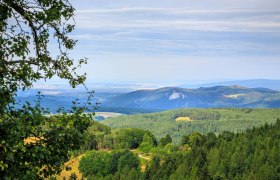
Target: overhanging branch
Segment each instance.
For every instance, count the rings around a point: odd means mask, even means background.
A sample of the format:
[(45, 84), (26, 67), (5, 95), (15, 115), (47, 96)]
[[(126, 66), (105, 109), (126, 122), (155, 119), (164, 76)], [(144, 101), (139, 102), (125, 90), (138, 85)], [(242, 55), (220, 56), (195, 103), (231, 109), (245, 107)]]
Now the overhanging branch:
[(32, 31), (32, 32), (34, 39), (36, 49), (36, 53), (38, 57), (40, 55), (39, 44), (37, 32), (37, 28), (36, 27), (30, 18), (29, 16), (28, 18), (26, 11), (21, 7), (17, 4), (16, 3), (12, 3), (11, 6), (14, 10), (20, 14), (23, 18), (27, 20)]

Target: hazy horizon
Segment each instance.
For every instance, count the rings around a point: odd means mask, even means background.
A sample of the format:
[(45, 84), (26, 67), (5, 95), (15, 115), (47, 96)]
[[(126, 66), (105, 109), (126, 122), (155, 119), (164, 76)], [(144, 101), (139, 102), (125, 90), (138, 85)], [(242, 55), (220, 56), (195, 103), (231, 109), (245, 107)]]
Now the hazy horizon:
[[(248, 79), (246, 80), (228, 80), (222, 81), (224, 80), (210, 81), (196, 81), (166, 82), (160, 81), (162, 82), (100, 82), (86, 83), (88, 90), (93, 90), (97, 92), (129, 92), (137, 90), (156, 89), (166, 87), (173, 87), (186, 88), (195, 89), (201, 87), (225, 86), (234, 86), (232, 85), (242, 86), (250, 88), (266, 88), (276, 90), (280, 90), (280, 79)], [(66, 82), (54, 82), (50, 83), (46, 82), (39, 82), (35, 83), (31, 89), (35, 90), (39, 90), (47, 94), (55, 92), (62, 92), (65, 90), (70, 92), (74, 92), (75, 90), (71, 90), (71, 86)], [(76, 88), (76, 90), (81, 91), (86, 91), (86, 89), (81, 85)]]

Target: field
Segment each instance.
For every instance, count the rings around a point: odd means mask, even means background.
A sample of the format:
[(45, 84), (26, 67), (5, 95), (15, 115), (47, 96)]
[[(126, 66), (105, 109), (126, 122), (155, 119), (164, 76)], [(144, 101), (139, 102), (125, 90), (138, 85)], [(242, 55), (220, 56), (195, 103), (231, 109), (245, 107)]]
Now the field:
[(98, 121), (104, 120), (110, 118), (121, 116), (125, 115), (124, 114), (112, 112), (95, 112), (95, 114), (94, 119)]
[(174, 120), (176, 121), (193, 121), (189, 118), (191, 117), (179, 117)]
[[(117, 117), (108, 119), (101, 122), (113, 128), (136, 128), (148, 130), (152, 132), (158, 139), (168, 134), (172, 137), (174, 143), (178, 143), (183, 134), (189, 134), (196, 131), (205, 134), (212, 132), (218, 134), (224, 131), (238, 132), (243, 131), (247, 129), (260, 126), (266, 123), (271, 124), (275, 122), (280, 116), (280, 109), (177, 109), (168, 111), (148, 114), (143, 114), (124, 116)], [(175, 121), (179, 117), (190, 117), (191, 121)]]
[(61, 171), (60, 175), (57, 175), (56, 178), (58, 180), (63, 180), (65, 178), (69, 179), (68, 178), (72, 175), (70, 174), (75, 173), (77, 177), (77, 179), (82, 179), (82, 175), (79, 171), (78, 169), (79, 165), (79, 162), (82, 156), (81, 154), (80, 156), (70, 159), (69, 161), (64, 164), (64, 167), (68, 166), (69, 167), (72, 169), (68, 171), (64, 168), (62, 172)]

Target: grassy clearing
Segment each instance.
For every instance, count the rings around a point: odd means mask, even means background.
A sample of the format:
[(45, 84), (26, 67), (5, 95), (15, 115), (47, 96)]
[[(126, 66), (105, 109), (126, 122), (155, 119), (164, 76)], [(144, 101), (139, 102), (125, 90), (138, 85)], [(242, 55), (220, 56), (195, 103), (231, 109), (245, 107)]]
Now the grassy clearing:
[(193, 121), (193, 119), (192, 121), (190, 117), (179, 117), (174, 120), (176, 121), (189, 121), (187, 122)]
[(72, 169), (68, 171), (64, 168), (62, 172), (58, 175), (56, 176), (57, 180), (63, 180), (64, 176), (67, 180), (71, 175), (73, 173), (75, 173), (77, 175), (77, 179), (82, 179), (82, 175), (79, 171), (78, 166), (79, 168), (79, 162), (83, 155), (81, 155), (79, 156), (74, 158), (69, 160), (69, 161), (64, 164), (64, 167), (68, 166), (69, 167)]

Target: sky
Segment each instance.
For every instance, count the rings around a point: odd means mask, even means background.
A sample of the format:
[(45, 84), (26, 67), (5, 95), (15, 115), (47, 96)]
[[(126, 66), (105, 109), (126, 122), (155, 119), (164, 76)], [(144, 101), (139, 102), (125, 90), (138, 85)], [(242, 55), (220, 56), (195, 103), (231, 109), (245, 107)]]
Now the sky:
[(280, 0), (274, 0), (154, 0), (81, 0), (77, 1), (71, 0), (72, 5), (76, 8), (75, 18), (76, 28), (71, 37), (79, 41), (71, 56), (75, 58), (88, 57), (88, 64), (79, 71), (88, 73), (88, 82), (113, 82), (117, 83), (138, 82), (164, 82), (213, 81), (251, 79), (280, 79)]

